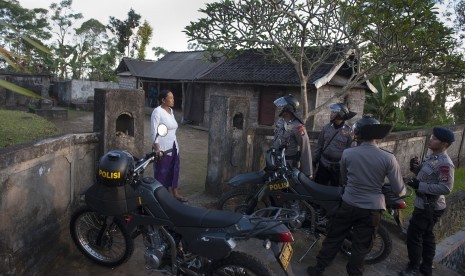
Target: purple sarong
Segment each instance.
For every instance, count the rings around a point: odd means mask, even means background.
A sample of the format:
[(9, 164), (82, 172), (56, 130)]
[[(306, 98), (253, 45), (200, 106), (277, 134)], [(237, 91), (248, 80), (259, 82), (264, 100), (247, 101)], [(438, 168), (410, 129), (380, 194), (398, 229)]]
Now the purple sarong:
[(180, 162), (179, 155), (175, 143), (173, 143), (173, 148), (172, 155), (166, 155), (159, 161), (154, 163), (154, 178), (160, 182), (164, 187), (169, 188), (169, 187), (174, 188), (178, 188), (178, 183), (180, 167)]

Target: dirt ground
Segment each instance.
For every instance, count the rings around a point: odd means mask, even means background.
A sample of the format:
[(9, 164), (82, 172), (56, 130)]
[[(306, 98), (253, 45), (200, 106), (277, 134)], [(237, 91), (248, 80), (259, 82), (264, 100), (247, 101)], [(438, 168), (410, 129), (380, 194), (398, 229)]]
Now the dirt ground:
[[(199, 200), (205, 200), (210, 201), (215, 199), (206, 199), (207, 195), (204, 194), (207, 167), (208, 149), (208, 131), (188, 125), (182, 125), (180, 122), (181, 111), (175, 110), (175, 115), (179, 124), (177, 132), (177, 137), (180, 148), (180, 152), (181, 164), (179, 189), (180, 193), (194, 203)], [(50, 120), (64, 133), (80, 133), (93, 132), (93, 112), (79, 111), (69, 111), (67, 120), (59, 119)], [(150, 119), (151, 109), (146, 109), (146, 115), (144, 119), (144, 148), (146, 152), (150, 152), (151, 148), (151, 140)], [(149, 176), (153, 174), (152, 166), (148, 166), (145, 175)]]

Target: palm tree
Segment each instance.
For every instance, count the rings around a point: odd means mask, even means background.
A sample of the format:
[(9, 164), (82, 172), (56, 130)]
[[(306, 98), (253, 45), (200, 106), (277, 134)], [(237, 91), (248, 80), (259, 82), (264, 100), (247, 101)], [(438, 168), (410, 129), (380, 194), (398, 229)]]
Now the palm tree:
[(405, 80), (404, 78), (395, 79), (395, 76), (391, 75), (385, 75), (383, 76), (379, 76), (372, 80), (373, 85), (377, 88), (378, 92), (367, 95), (367, 99), (365, 104), (364, 113), (368, 113), (372, 114), (382, 122), (393, 124), (397, 123), (403, 116), (402, 110), (400, 108), (400, 99), (408, 95), (408, 92), (411, 86), (402, 89), (401, 86)]

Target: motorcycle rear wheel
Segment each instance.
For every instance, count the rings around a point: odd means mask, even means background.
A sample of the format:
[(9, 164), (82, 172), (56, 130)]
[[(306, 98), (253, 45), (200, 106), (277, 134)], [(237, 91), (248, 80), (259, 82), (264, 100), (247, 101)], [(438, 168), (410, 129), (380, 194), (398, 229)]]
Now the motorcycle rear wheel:
[(268, 266), (259, 260), (255, 257), (245, 253), (241, 252), (234, 251), (226, 258), (218, 260), (213, 261), (210, 268), (208, 275), (216, 276), (217, 275), (243, 275), (270, 276), (275, 275)]
[(130, 235), (119, 219), (113, 219), (113, 220), (101, 237), (100, 241), (97, 240), (104, 224), (106, 217), (94, 211), (87, 207), (82, 207), (73, 214), (70, 223), (70, 233), (74, 243), (83, 254), (92, 261), (102, 266), (113, 267), (120, 265), (129, 259), (134, 250), (134, 242)]
[[(269, 203), (263, 200), (254, 204), (251, 201), (255, 195), (255, 191), (250, 189), (242, 188), (237, 188), (229, 191), (223, 194), (218, 201), (217, 206), (218, 210), (225, 210), (249, 215), (255, 211), (264, 208), (269, 207)], [(246, 210), (250, 207), (252, 210), (248, 211)], [(254, 206), (249, 206), (249, 204), (256, 205)]]
[[(380, 225), (375, 239), (373, 242), (373, 245), (369, 253), (365, 257), (365, 264), (375, 264), (380, 262), (386, 259), (390, 254), (392, 250), (392, 240), (387, 230), (384, 226)], [(341, 251), (345, 256), (350, 257), (351, 253), (351, 242), (346, 239), (341, 247)]]

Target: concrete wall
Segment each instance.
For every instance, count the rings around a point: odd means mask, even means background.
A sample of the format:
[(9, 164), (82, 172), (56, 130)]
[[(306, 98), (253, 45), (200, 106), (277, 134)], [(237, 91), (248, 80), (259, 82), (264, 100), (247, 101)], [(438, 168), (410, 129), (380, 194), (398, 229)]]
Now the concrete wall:
[[(380, 147), (394, 153), (401, 167), (402, 174), (407, 177), (410, 175), (409, 168), (409, 160), (415, 156), (422, 158), (426, 156), (428, 152), (427, 144), (433, 129), (422, 129), (422, 130), (398, 132), (392, 133), (382, 140), (378, 141)], [(268, 149), (273, 137), (273, 129), (270, 127), (260, 127), (258, 128), (251, 128), (248, 130), (247, 161), (248, 165), (246, 171), (253, 171), (260, 170), (263, 166), (263, 156), (264, 150)], [(448, 153), (454, 163), (457, 167), (465, 165), (465, 151), (464, 142), (465, 144), (464, 133), (465, 125), (459, 125), (457, 126), (452, 126), (456, 140), (448, 149)], [(319, 132), (309, 131), (309, 137), (312, 145), (316, 143)]]
[(76, 205), (80, 194), (93, 183), (97, 157), (97, 137), (94, 133), (66, 135), (16, 147), (0, 150), (0, 238), (0, 275), (37, 275), (59, 255), (65, 254), (70, 246), (69, 225), (70, 213)]
[(87, 102), (88, 98), (94, 96), (94, 89), (97, 88), (109, 89), (114, 88), (119, 88), (119, 84), (114, 82), (100, 82), (96, 81), (74, 80), (70, 80), (66, 81), (54, 82), (52, 95), (57, 101), (59, 105), (65, 106), (69, 106), (73, 102)]
[[(358, 113), (355, 117), (347, 121), (350, 126), (362, 116), (364, 107), (365, 99), (365, 89), (359, 88), (352, 88), (349, 96), (345, 101), (343, 98), (339, 98), (332, 100), (332, 103), (341, 102), (346, 102), (349, 109), (352, 111)], [(341, 87), (326, 85), (318, 89), (317, 93), (316, 106), (319, 106), (323, 104), (337, 93), (341, 91)], [(309, 130), (316, 131), (320, 131), (323, 127), (323, 126), (329, 122), (330, 112), (329, 108), (324, 108), (315, 115), (313, 122), (313, 127)]]
[[(258, 127), (258, 120), (260, 96), (260, 86), (254, 85), (224, 84), (212, 84), (210, 83), (205, 85), (205, 97), (203, 127), (209, 127), (210, 111), (210, 99), (213, 95), (230, 97), (235, 96), (240, 96), (248, 98), (250, 103), (250, 109), (248, 121), (249, 127)], [(317, 90), (316, 96), (309, 90), (308, 94), (309, 111), (313, 110), (315, 106), (319, 106), (335, 95), (341, 88), (336, 86), (326, 85)], [(353, 88), (346, 100), (348, 107), (353, 111), (359, 114), (347, 122), (350, 124), (354, 123), (359, 118), (363, 112), (365, 97), (365, 90), (360, 88)], [(307, 127), (311, 130), (315, 130), (319, 131), (329, 120), (330, 112), (329, 108), (324, 108), (312, 118), (307, 121)], [(300, 87), (286, 87), (286, 93), (293, 94), (296, 98), (300, 99)], [(344, 99), (336, 99), (332, 102), (344, 102)]]
[(136, 156), (143, 156), (144, 152), (144, 119), (145, 115), (144, 108), (144, 91), (135, 89), (95, 89), (95, 100), (94, 123), (93, 132), (99, 132), (99, 156), (111, 150), (120, 149), (124, 149)]
[(136, 77), (128, 76), (130, 77), (120, 76), (118, 78), (119, 83), (119, 87), (122, 89), (139, 89), (139, 86), (137, 82), (137, 78)]
[[(255, 85), (221, 84), (206, 84), (205, 89), (205, 96), (204, 113), (203, 126), (208, 128), (210, 125), (211, 98), (214, 96), (223, 96), (228, 97), (239, 96), (248, 98), (250, 110), (249, 115), (247, 119), (249, 127), (254, 127), (258, 125), (259, 99), (259, 92), (255, 90)], [(229, 120), (226, 117), (225, 120)]]
[[(5, 75), (0, 75), (0, 78), (7, 81), (15, 84), (22, 87), (34, 92), (44, 97), (49, 97), (50, 75), (40, 75), (18, 74), (7, 74)], [(33, 98), (21, 95), (10, 91), (0, 87), (0, 106), (26, 106), (33, 103), (38, 100)]]
[(244, 170), (245, 166), (244, 159), (246, 158), (247, 132), (248, 127), (247, 123), (247, 119), (249, 111), (249, 100), (245, 97), (229, 97), (213, 95), (211, 98), (209, 142), (208, 145), (208, 168), (206, 180), (206, 191), (212, 194), (219, 195), (223, 192), (223, 188), (217, 185), (224, 179), (228, 179)]

